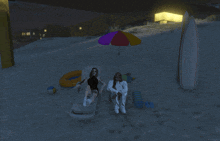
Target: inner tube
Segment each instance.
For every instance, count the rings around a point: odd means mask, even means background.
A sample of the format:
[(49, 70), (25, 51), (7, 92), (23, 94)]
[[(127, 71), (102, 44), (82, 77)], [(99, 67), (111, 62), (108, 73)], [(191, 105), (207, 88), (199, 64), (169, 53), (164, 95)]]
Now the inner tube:
[(72, 71), (63, 75), (60, 79), (59, 82), (60, 86), (65, 87), (72, 88), (76, 86), (77, 82), (80, 82), (81, 80), (81, 78), (82, 70), (75, 70), (77, 71)]

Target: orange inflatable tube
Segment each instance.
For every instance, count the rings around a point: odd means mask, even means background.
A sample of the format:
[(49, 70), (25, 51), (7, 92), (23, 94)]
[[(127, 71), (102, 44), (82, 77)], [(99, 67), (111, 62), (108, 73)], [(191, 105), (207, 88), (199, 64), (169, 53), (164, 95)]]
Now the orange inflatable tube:
[[(81, 80), (81, 78), (82, 70), (78, 70), (76, 71), (72, 71), (66, 74), (65, 74), (60, 78), (59, 83), (62, 87), (75, 87), (78, 81), (79, 83)], [(76, 77), (79, 76), (78, 78), (74, 78), (72, 77)], [(72, 78), (74, 79), (71, 79)]]

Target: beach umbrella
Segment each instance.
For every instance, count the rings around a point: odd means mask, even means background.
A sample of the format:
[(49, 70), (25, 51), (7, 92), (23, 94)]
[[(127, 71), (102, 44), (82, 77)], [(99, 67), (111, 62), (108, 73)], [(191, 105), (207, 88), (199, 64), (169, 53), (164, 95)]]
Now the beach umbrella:
[[(115, 46), (119, 46), (120, 49), (120, 46), (128, 46), (130, 42), (131, 47), (132, 46), (133, 46), (137, 45), (141, 43), (141, 40), (137, 37), (133, 35), (130, 33), (125, 32), (121, 31), (114, 31), (116, 32), (112, 32), (105, 35), (101, 37), (100, 38), (98, 41), (99, 44), (106, 45), (110, 45), (110, 44)], [(120, 56), (120, 51), (119, 54)]]

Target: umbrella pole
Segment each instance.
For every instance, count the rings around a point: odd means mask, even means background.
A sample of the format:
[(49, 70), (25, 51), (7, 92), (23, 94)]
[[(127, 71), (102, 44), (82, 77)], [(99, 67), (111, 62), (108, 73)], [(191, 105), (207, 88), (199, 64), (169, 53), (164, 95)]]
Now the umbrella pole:
[(119, 49), (118, 52), (119, 50), (118, 55), (120, 55), (120, 47), (119, 45)]

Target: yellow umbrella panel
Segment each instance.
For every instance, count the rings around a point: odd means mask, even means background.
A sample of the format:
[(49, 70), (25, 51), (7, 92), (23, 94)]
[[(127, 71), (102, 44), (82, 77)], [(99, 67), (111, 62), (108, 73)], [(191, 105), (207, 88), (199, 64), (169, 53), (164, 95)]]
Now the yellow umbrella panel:
[(131, 46), (137, 45), (141, 43), (141, 39), (139, 39), (139, 38), (135, 36), (130, 33), (125, 32), (121, 31), (127, 38), (129, 41)]

